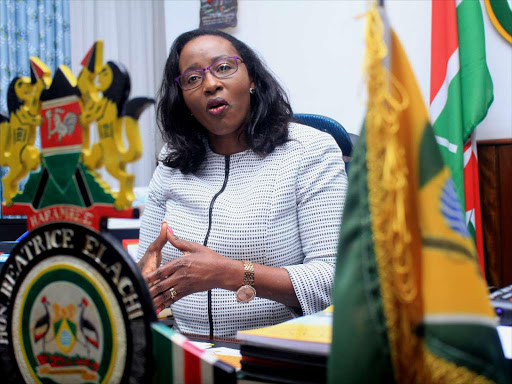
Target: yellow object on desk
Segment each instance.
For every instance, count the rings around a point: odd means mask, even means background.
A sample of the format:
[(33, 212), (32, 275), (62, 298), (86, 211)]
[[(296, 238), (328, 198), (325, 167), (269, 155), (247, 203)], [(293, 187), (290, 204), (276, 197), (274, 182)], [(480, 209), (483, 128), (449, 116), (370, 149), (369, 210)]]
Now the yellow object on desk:
[(246, 342), (252, 344), (282, 349), (327, 355), (330, 348), (332, 337), (332, 319), (333, 305), (323, 311), (310, 315), (293, 319), (289, 321), (268, 327), (238, 332), (237, 337), (242, 343)]
[(223, 347), (213, 348), (207, 349), (208, 352), (215, 354), (216, 357), (222, 361), (234, 367), (238, 370), (242, 369), (241, 368), (241, 355), (238, 349)]
[(165, 308), (160, 312), (157, 314), (157, 318), (160, 320), (161, 319), (166, 319), (172, 317), (173, 315), (171, 310), (170, 307), (166, 307), (168, 308)]

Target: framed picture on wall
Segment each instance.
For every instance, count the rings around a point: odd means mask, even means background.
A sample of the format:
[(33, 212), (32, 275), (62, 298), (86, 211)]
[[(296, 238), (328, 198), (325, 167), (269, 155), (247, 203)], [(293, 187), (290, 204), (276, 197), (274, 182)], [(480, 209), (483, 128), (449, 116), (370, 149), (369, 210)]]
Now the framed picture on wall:
[(200, 28), (206, 28), (219, 29), (231, 27), (235, 27), (237, 24), (237, 9), (238, 7), (237, 0), (200, 0)]

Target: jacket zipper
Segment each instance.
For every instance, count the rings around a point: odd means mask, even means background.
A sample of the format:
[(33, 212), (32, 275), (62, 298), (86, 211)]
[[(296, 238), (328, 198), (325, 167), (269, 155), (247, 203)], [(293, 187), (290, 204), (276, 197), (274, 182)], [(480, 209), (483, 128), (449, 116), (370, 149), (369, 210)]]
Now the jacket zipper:
[[(207, 246), (208, 240), (210, 233), (212, 222), (212, 217), (213, 207), (215, 202), (217, 198), (225, 189), (228, 181), (230, 166), (230, 156), (226, 154), (225, 159), (225, 175), (224, 182), (220, 190), (215, 194), (210, 203), (209, 210), (209, 214), (208, 227), (206, 235), (202, 246)], [(208, 292), (208, 309), (209, 331), (209, 336), (211, 340), (214, 334), (213, 321), (212, 309), (211, 300), (211, 289)]]

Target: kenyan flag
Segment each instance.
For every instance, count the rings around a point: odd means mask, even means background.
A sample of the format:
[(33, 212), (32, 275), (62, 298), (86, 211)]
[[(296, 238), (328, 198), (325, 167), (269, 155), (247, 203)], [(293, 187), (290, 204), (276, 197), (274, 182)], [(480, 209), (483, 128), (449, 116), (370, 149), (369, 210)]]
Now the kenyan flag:
[[(497, 320), (489, 301), (487, 289), (476, 262), (474, 244), (466, 226), (453, 181), (440, 153), (419, 88), (405, 53), (396, 34), (385, 25), (374, 7), (367, 15), (367, 32), (366, 70), (368, 82), (368, 108), (362, 133), (355, 147), (349, 175), (349, 187), (341, 229), (333, 295), (333, 337), (328, 366), (329, 384), (346, 383), (491, 383), (510, 384), (506, 363), (496, 328)], [(390, 43), (385, 42), (384, 36), (390, 36)]]
[(485, 271), (480, 202), (477, 155), (474, 129), (484, 118), (493, 100), (493, 84), (486, 64), (484, 28), (480, 2), (472, 0), (438, 0), (432, 2), (431, 80), (430, 99), (430, 107), (431, 117), (437, 141), (440, 146), (441, 153), (452, 174), (459, 200), (464, 208), (466, 224), (477, 246), (478, 260), (484, 277)]

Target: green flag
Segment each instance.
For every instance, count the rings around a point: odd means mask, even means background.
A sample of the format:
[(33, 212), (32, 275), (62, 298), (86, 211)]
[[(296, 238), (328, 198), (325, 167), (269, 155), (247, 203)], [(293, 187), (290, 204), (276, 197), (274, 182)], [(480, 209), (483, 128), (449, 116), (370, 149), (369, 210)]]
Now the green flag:
[(484, 118), (493, 100), (493, 85), (486, 62), (485, 39), (482, 12), (479, 1), (469, 0), (432, 1), (431, 75), (430, 104), (431, 119), (441, 153), (452, 174), (459, 200), (466, 215), (466, 223), (475, 241), (482, 273), (485, 277), (485, 267), (479, 189), (476, 143), (472, 134), (475, 128)]
[[(497, 320), (489, 301), (486, 285), (478, 271), (474, 244), (465, 224), (449, 169), (445, 166), (429, 120), (427, 111), (407, 57), (396, 35), (391, 31), (389, 49), (383, 41), (385, 27), (375, 6), (367, 15), (367, 38), (366, 69), (368, 81), (368, 109), (362, 133), (354, 151), (349, 178), (349, 188), (341, 233), (333, 296), (333, 337), (328, 366), (329, 383), (491, 383), (510, 384), (503, 352), (496, 328)], [(389, 70), (382, 64), (389, 52)]]

